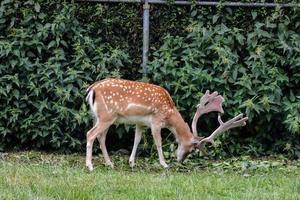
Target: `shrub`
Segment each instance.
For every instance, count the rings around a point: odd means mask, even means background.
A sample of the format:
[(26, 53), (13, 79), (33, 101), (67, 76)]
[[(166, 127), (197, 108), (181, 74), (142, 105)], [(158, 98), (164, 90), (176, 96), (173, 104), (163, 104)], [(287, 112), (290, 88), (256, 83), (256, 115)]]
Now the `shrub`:
[[(299, 144), (296, 139), (300, 133), (300, 90), (299, 86), (300, 64), (300, 54), (299, 49), (300, 45), (299, 24), (294, 19), (300, 17), (295, 10), (290, 18), (278, 11), (272, 15), (254, 22), (247, 27), (242, 29), (237, 25), (233, 25), (231, 20), (225, 19), (218, 20), (219, 15), (214, 15), (211, 20), (205, 20), (206, 16), (200, 14), (198, 20), (193, 21), (187, 29), (189, 33), (185, 36), (168, 35), (164, 39), (163, 45), (154, 52), (150, 68), (151, 76), (154, 82), (161, 84), (168, 89), (173, 96), (177, 104), (187, 119), (192, 119), (197, 103), (205, 90), (218, 91), (225, 97), (225, 105), (226, 118), (232, 117), (242, 111), (249, 117), (249, 124), (242, 130), (236, 130), (231, 132), (240, 132), (226, 137), (223, 148), (228, 149), (230, 153), (239, 154), (243, 149), (253, 154), (266, 154), (270, 150), (281, 151), (291, 149), (291, 144), (299, 156)], [(212, 119), (210, 115), (203, 124), (205, 134), (213, 129), (216, 119)], [(251, 13), (254, 19), (258, 16), (255, 10)]]
[(91, 125), (92, 121), (89, 115), (87, 106), (84, 102), (85, 90), (90, 83), (108, 76), (121, 76), (124, 66), (128, 64), (128, 55), (118, 48), (113, 48), (107, 43), (103, 43), (100, 38), (91, 38), (76, 19), (76, 6), (72, 4), (48, 1), (41, 4), (36, 1), (28, 1), (22, 2), (5, 0), (1, 2), (0, 51), (0, 57), (2, 61), (0, 65), (0, 94), (1, 109), (0, 114), (0, 132), (1, 146), (8, 145), (16, 147), (20, 146), (53, 148), (62, 150), (81, 149), (85, 136), (85, 132)]

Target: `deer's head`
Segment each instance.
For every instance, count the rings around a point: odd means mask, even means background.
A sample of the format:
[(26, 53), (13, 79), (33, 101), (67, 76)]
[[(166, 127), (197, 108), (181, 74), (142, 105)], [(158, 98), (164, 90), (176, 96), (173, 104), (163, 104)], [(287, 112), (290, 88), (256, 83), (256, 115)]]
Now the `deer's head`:
[[(197, 110), (194, 116), (192, 124), (192, 131), (193, 135), (192, 140), (184, 143), (179, 144), (176, 154), (178, 162), (183, 162), (187, 155), (193, 151), (193, 150), (198, 149), (205, 152), (204, 147), (206, 143), (210, 143), (214, 144), (214, 138), (220, 134), (232, 128), (246, 125), (247, 117), (245, 117), (241, 114), (228, 121), (224, 123), (221, 119), (220, 113), (221, 114), (225, 113), (224, 112), (222, 105), (224, 101), (224, 98), (216, 92), (211, 93), (207, 90), (205, 94), (201, 97), (200, 102), (197, 106)], [(218, 119), (220, 126), (208, 137), (204, 137), (198, 136), (197, 131), (197, 123), (200, 116), (206, 113), (213, 112), (219, 112)]]

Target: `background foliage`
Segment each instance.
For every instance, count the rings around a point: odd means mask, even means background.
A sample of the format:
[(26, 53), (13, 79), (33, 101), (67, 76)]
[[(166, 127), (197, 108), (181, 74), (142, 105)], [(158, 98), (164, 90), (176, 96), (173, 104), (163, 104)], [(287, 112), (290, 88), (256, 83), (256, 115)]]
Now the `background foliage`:
[[(300, 157), (300, 144), (299, 140), (300, 128), (300, 18), (299, 9), (262, 9), (211, 7), (190, 7), (168, 6), (151, 6), (151, 51), (148, 80), (167, 88), (187, 122), (191, 121), (196, 105), (205, 89), (216, 90), (223, 94), (226, 100), (224, 107), (226, 112), (225, 120), (240, 112), (245, 112), (250, 118), (248, 126), (221, 137), (222, 142), (214, 151), (215, 156), (237, 155), (243, 153), (254, 155), (263, 155), (273, 153), (285, 153), (294, 157)], [(58, 149), (64, 151), (84, 150), (85, 133), (93, 124), (84, 100), (86, 87), (94, 81), (110, 76), (135, 80), (143, 78), (141, 72), (142, 10), (140, 5), (108, 4), (79, 4), (56, 1), (23, 1), (3, 0), (0, 7), (0, 148), (29, 148)], [(130, 148), (134, 135), (127, 136), (124, 127), (115, 127), (110, 130), (118, 134), (109, 134), (108, 142), (116, 149), (121, 147)], [(204, 135), (208, 134), (217, 126), (215, 114), (209, 114), (199, 121), (199, 128)], [(167, 145), (165, 149), (173, 151), (173, 145)]]

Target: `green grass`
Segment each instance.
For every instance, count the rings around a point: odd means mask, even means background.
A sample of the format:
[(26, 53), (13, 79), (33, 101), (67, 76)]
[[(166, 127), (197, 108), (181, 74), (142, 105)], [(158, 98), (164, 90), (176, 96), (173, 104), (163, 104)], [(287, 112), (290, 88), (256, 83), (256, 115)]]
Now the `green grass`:
[(166, 171), (160, 168), (156, 161), (150, 161), (140, 158), (138, 160), (138, 166), (132, 170), (127, 166), (127, 156), (112, 156), (116, 166), (116, 169), (108, 169), (101, 164), (101, 159), (96, 158), (94, 171), (90, 174), (84, 167), (84, 155), (67, 155), (49, 154), (30, 151), (32, 152), (23, 152), (0, 154), (0, 199), (122, 199), (238, 199), (300, 199), (300, 162), (283, 160), (270, 159), (252, 160), (247, 157), (216, 162), (217, 161), (198, 160), (193, 163), (189, 161), (184, 165), (178, 165), (172, 162), (173, 165), (170, 170)]

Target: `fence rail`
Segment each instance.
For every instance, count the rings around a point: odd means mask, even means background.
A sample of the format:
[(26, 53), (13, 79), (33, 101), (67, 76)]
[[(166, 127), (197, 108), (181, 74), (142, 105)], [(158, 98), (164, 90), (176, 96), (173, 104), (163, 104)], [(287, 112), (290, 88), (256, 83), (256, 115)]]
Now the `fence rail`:
[[(300, 7), (300, 2), (296, 3), (266, 3), (246, 2), (227, 2), (207, 1), (195, 1), (195, 2), (183, 0), (181, 1), (179, 0), (170, 2), (165, 0), (148, 0), (149, 5), (150, 4), (165, 4), (186, 5), (193, 5), (191, 4), (206, 6), (215, 6), (220, 5), (232, 7)], [(143, 3), (146, 1), (144, 0), (78, 0), (75, 2), (85, 2), (104, 3)]]

